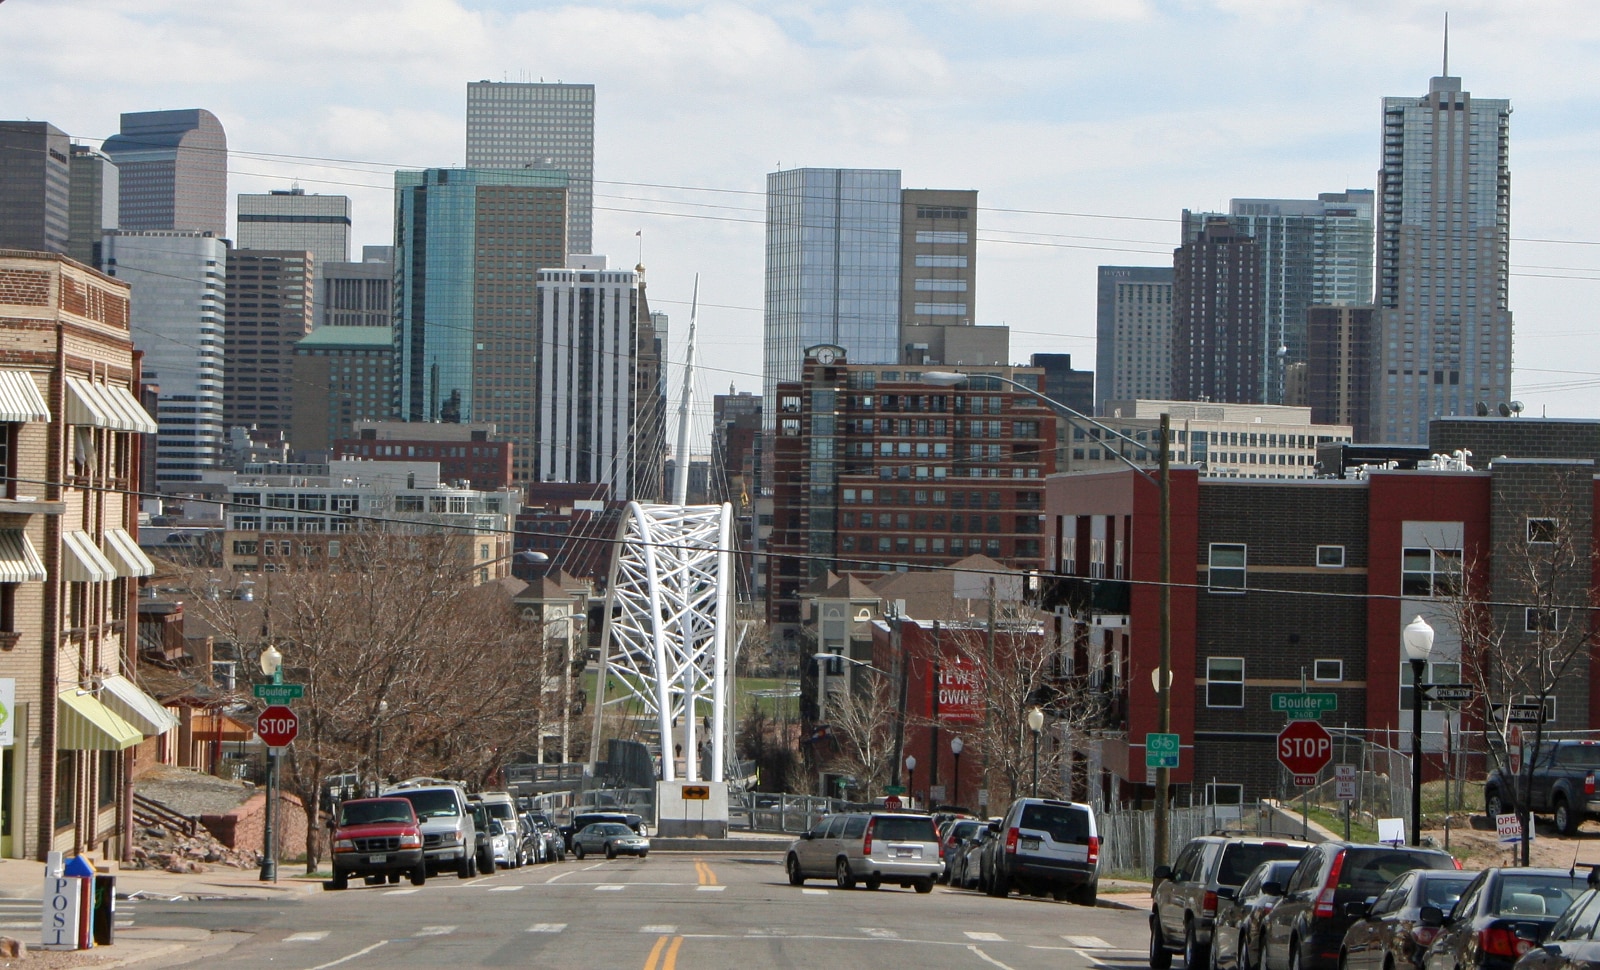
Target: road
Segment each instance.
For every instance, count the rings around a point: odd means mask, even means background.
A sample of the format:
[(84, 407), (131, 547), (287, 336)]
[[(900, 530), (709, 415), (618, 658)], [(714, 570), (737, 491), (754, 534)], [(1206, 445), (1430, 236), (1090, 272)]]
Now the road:
[(1105, 907), (1088, 908), (1038, 899), (999, 899), (938, 886), (930, 896), (896, 888), (843, 890), (818, 882), (791, 888), (776, 856), (658, 854), (644, 860), (579, 861), (507, 871), (468, 881), (442, 876), (417, 889), (406, 884), (315, 893), (288, 900), (142, 900), (138, 932), (181, 941), (160, 965), (305, 970), (495, 966), (669, 970), (761, 970), (765, 968), (911, 966), (924, 970), (1044, 969), (1132, 970), (1145, 964), (1146, 929), (1143, 914)]

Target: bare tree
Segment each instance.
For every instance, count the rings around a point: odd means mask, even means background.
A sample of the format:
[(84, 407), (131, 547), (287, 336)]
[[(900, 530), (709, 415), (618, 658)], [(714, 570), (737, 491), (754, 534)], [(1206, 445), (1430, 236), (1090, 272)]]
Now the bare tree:
[(825, 713), (835, 748), (823, 763), (826, 770), (855, 777), (855, 789), (869, 793), (879, 792), (887, 781), (895, 759), (895, 727), (899, 710), (898, 700), (888, 678), (873, 669), (857, 667), (847, 682), (827, 697)]
[[(1587, 502), (1581, 507), (1571, 497), (1589, 486), (1589, 471), (1558, 470), (1548, 495), (1533, 516), (1515, 517), (1495, 536), (1490, 556), (1468, 558), (1447, 600), (1450, 621), (1460, 630), (1463, 669), (1480, 693), (1476, 699), (1495, 754), (1511, 754), (1518, 725), (1513, 719), (1513, 706), (1538, 711), (1530, 745), (1524, 738), (1519, 772), (1509, 793), (1510, 807), (1522, 820), (1521, 864), (1528, 865), (1532, 819), (1529, 795), (1533, 772), (1545, 740), (1545, 712), (1565, 682), (1589, 679), (1587, 666), (1596, 640), (1590, 612), (1597, 604), (1589, 536)], [(1526, 505), (1526, 495), (1496, 495), (1495, 507)]]

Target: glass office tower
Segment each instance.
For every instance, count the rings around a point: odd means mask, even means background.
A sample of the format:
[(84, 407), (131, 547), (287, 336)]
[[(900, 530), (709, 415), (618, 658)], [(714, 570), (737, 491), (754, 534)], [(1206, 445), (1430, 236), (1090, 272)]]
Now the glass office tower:
[[(593, 84), (495, 82), (485, 80), (467, 85), (466, 164), (467, 168), (544, 168), (565, 172), (569, 188), (568, 244), (570, 253), (592, 253), (592, 187), (594, 167), (594, 124), (595, 88)], [(540, 268), (562, 268), (564, 260)]]

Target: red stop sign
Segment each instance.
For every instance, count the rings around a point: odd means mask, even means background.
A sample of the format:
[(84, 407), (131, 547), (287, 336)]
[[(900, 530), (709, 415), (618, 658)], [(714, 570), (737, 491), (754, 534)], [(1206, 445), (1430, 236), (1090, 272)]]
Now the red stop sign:
[(286, 746), (294, 741), (298, 732), (298, 718), (289, 707), (282, 705), (273, 705), (264, 709), (258, 717), (257, 724), (257, 734), (266, 745), (276, 748)]
[(1290, 722), (1277, 736), (1277, 753), (1279, 761), (1295, 776), (1315, 775), (1330, 762), (1332, 754), (1332, 738), (1323, 726), (1316, 720), (1296, 720)]
[(902, 807), (902, 801), (897, 795), (890, 795), (885, 798), (884, 807), (886, 811), (899, 811)]

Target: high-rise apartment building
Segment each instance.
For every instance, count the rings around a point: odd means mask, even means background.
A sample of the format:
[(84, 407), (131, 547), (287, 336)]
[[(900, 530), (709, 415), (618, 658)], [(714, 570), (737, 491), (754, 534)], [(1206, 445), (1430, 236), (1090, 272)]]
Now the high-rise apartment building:
[(541, 270), (538, 276), (536, 432), (532, 439), (533, 474), (524, 481), (590, 483), (605, 487), (596, 497), (619, 501), (659, 499), (663, 480), (665, 400), (659, 393), (659, 363), (642, 286), (635, 271), (608, 270), (604, 256), (574, 255), (568, 268)]
[(893, 364), (899, 362), (902, 214), (899, 170), (806, 168), (769, 173), (767, 181), (763, 419), (769, 430), (776, 420), (776, 386), (780, 381), (798, 381), (807, 347), (824, 344), (844, 347), (857, 364)]
[(1427, 95), (1383, 99), (1383, 164), (1380, 172), (1381, 208), (1377, 241), (1377, 326), (1373, 345), (1372, 434), (1381, 443), (1426, 442), (1430, 418), (1472, 413), (1477, 401), (1495, 406), (1510, 399), (1514, 325), (1508, 303), (1510, 184), (1508, 156), (1510, 100), (1475, 98), (1463, 90), (1460, 77), (1432, 77)]
[(318, 263), (315, 298), (317, 326), (369, 326), (392, 328), (393, 298), (394, 248), (389, 246), (364, 246), (361, 262)]
[(63, 253), (68, 250), (70, 161), (68, 135), (46, 122), (20, 121), (0, 121), (0, 249)]
[(1264, 348), (1261, 339), (1261, 251), (1254, 239), (1234, 227), (1225, 217), (1210, 218), (1196, 237), (1174, 252), (1172, 372), (1173, 397), (1179, 400), (1245, 404), (1265, 402), (1261, 380)]
[(350, 201), (347, 196), (307, 194), (297, 186), (287, 190), (273, 190), (265, 194), (239, 194), (238, 199), (238, 231), (235, 243), (239, 249), (297, 251), (311, 251), (317, 265), (348, 261), (351, 224)]
[(976, 190), (905, 189), (901, 193), (901, 238), (900, 313), (902, 329), (923, 326), (971, 325), (974, 321), (978, 215)]
[(161, 488), (178, 488), (201, 479), (201, 473), (219, 465), (224, 438), (224, 349), (227, 249), (225, 241), (208, 232), (114, 230), (106, 232), (103, 242), (104, 271), (132, 286), (131, 330), (135, 346), (144, 352), (143, 378), (160, 389), (155, 416), (158, 424), (155, 461), (155, 480)]
[(294, 345), (291, 375), (296, 393), (290, 440), (299, 460), (325, 460), (338, 440), (353, 437), (356, 424), (365, 421), (381, 421), (389, 415), (392, 403), (393, 365), (393, 340), (389, 329), (366, 326), (320, 326)]
[(227, 235), (227, 145), (225, 132), (217, 118), (204, 108), (122, 113), (120, 132), (106, 140), (101, 148), (117, 164), (121, 178), (119, 227), (127, 231), (166, 230), (209, 233), (220, 239)]
[[(486, 80), (467, 84), (466, 168), (551, 169), (566, 173), (568, 189), (568, 253), (592, 253), (595, 85), (591, 84), (495, 82)], [(566, 253), (561, 260), (537, 268), (562, 268)]]
[(1287, 368), (1307, 359), (1305, 313), (1311, 305), (1353, 305), (1369, 302), (1373, 277), (1373, 224), (1374, 194), (1371, 189), (1322, 193), (1314, 200), (1282, 199), (1233, 199), (1228, 214), (1184, 212), (1184, 243), (1196, 241), (1208, 220), (1224, 218), (1236, 229), (1254, 240), (1260, 252), (1261, 372), (1262, 402), (1284, 403)]
[(1102, 410), (1107, 400), (1168, 399), (1172, 397), (1172, 352), (1173, 268), (1165, 267), (1102, 266), (1098, 268), (1095, 409)]
[(226, 273), (226, 305), (224, 422), (228, 428), (253, 428), (266, 433), (290, 434), (297, 400), (306, 390), (293, 384), (295, 345), (312, 331), (314, 255), (306, 251), (237, 249), (229, 252)]
[(1372, 440), (1370, 427), (1372, 339), (1375, 310), (1370, 306), (1314, 306), (1307, 309), (1307, 400), (1314, 423), (1351, 425), (1357, 442), (1366, 443)]
[(89, 146), (74, 144), (70, 146), (70, 175), (68, 256), (93, 268), (101, 265), (100, 248), (104, 230), (118, 228), (120, 176), (114, 162), (102, 152)]

